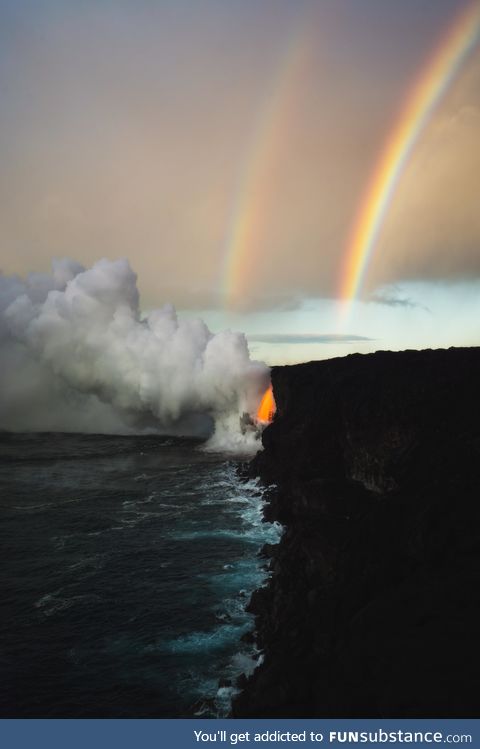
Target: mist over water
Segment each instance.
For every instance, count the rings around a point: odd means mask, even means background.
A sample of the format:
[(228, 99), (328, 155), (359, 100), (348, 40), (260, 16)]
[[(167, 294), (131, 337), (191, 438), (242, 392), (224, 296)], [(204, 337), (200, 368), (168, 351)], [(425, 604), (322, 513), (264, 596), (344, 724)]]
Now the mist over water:
[(253, 647), (240, 639), (253, 625), (253, 618), (244, 611), (251, 591), (264, 583), (267, 575), (257, 554), (264, 541), (276, 542), (280, 530), (262, 521), (262, 492), (254, 482), (240, 482), (234, 461), (200, 450), (200, 441), (152, 436), (36, 435), (0, 434), (1, 547), (4, 554), (0, 583), (3, 615), (0, 624), (0, 635), (3, 647), (0, 710), (1, 716), (90, 717), (209, 715), (224, 715), (229, 706), (235, 678), (255, 666)]
[(71, 260), (54, 260), (51, 274), (30, 274), (25, 278), (0, 275), (0, 428), (12, 431), (56, 431), (122, 434), (152, 432), (179, 435), (207, 436), (215, 432), (213, 444), (216, 449), (258, 450), (258, 435), (251, 431), (243, 435), (238, 422), (243, 413), (254, 414), (269, 380), (268, 368), (262, 362), (251, 361), (245, 335), (229, 331), (213, 334), (201, 319), (179, 320), (174, 308), (168, 304), (145, 315), (141, 314), (135, 274), (126, 260), (101, 260), (88, 269)]

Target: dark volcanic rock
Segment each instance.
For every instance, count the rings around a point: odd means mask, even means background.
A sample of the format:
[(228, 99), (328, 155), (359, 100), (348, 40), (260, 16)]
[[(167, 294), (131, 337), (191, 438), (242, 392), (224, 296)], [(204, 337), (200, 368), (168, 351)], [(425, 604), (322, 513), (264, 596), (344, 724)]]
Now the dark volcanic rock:
[(279, 546), (269, 550), (273, 574), (268, 586), (254, 593), (249, 608), (256, 614), (257, 641), (266, 656), (233, 704), (233, 716), (322, 716), (449, 717), (478, 715), (480, 699), (480, 660), (477, 642), (480, 625), (480, 348), (425, 351), (383, 352), (273, 369), (272, 379), (277, 407), (276, 419), (263, 433), (264, 450), (250, 464), (250, 472), (276, 484), (265, 513), (269, 520), (277, 519), (287, 527)]

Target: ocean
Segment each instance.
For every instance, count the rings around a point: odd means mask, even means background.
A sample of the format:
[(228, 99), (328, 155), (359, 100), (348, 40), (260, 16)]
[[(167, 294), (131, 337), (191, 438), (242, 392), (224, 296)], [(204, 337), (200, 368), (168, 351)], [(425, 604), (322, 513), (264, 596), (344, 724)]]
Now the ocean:
[(252, 591), (267, 581), (265, 562), (257, 555), (263, 543), (278, 541), (281, 528), (262, 522), (263, 490), (255, 481), (243, 481), (237, 474), (238, 463), (227, 456), (205, 452), (200, 441), (154, 436), (97, 436), (77, 434), (4, 434), (0, 435), (1, 554), (0, 587), (2, 615), (0, 621), (0, 717), (134, 717), (225, 716), (228, 712), (236, 678), (254, 669), (258, 655), (246, 634), (253, 629), (253, 618), (244, 609)]

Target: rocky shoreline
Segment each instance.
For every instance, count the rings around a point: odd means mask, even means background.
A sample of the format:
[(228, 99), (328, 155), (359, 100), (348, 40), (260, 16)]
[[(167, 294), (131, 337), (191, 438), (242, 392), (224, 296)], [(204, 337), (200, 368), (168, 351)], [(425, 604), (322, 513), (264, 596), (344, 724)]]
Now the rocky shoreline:
[(248, 467), (248, 472), (273, 485), (265, 512), (267, 519), (280, 521), (286, 529), (278, 546), (264, 548), (272, 573), (268, 586), (255, 592), (248, 606), (255, 615), (257, 644), (264, 656), (261, 664), (243, 685), (231, 708), (233, 717), (473, 717), (479, 714), (480, 658), (477, 644), (480, 621), (480, 348), (442, 350), (380, 352), (272, 369), (272, 381), (278, 414), (263, 435), (264, 448)]

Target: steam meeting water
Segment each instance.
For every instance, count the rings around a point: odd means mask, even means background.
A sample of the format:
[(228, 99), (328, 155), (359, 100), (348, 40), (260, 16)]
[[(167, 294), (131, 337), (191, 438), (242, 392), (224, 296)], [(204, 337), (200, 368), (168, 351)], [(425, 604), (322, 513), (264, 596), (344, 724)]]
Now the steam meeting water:
[(264, 583), (267, 574), (257, 552), (265, 541), (277, 541), (279, 529), (262, 522), (262, 492), (255, 483), (238, 479), (235, 461), (202, 451), (199, 441), (152, 436), (137, 437), (58, 434), (1, 434), (0, 439), (1, 546), (4, 559), (0, 571), (2, 601), (0, 715), (4, 717), (172, 717), (191, 714), (222, 715), (227, 713), (236, 677), (255, 666), (253, 647), (240, 638), (254, 626), (244, 607), (252, 590)]

